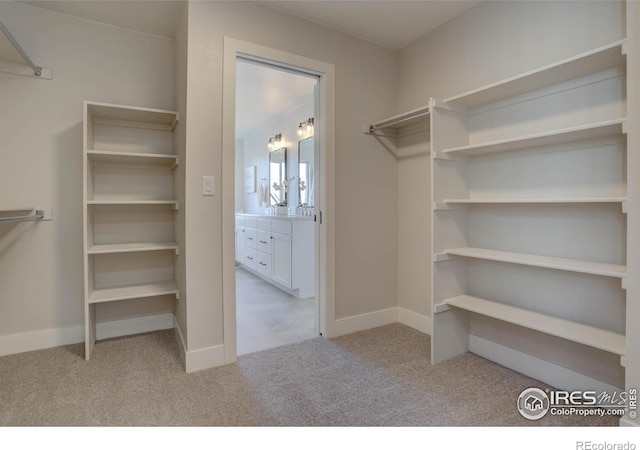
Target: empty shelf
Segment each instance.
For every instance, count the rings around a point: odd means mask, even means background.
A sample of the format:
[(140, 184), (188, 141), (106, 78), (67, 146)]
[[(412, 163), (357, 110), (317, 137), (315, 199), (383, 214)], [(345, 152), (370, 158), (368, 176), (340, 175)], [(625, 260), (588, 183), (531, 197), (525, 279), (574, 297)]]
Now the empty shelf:
[(86, 202), (89, 205), (173, 205), (177, 206), (179, 201), (173, 200), (90, 200)]
[(106, 151), (100, 151), (88, 150), (87, 153), (88, 157), (94, 161), (118, 162), (122, 162), (130, 164), (154, 164), (171, 166), (172, 167), (178, 165), (179, 159), (177, 155), (146, 153), (118, 152)]
[(582, 197), (580, 198), (496, 198), (492, 199), (488, 198), (460, 199), (446, 199), (441, 202), (436, 202), (434, 209), (447, 209), (452, 205), (481, 205), (485, 204), (489, 205), (510, 204), (538, 204), (542, 205), (547, 204), (588, 204), (611, 203), (622, 203), (626, 201), (626, 197)]
[(119, 253), (140, 252), (151, 251), (174, 250), (178, 250), (179, 246), (175, 243), (128, 243), (124, 244), (106, 244), (94, 245), (89, 248), (87, 252), (89, 254), (106, 254)]
[(524, 265), (596, 275), (618, 278), (624, 278), (626, 275), (626, 266), (622, 265), (595, 262), (527, 254), (509, 252), (477, 248), (467, 247), (465, 248), (448, 249), (443, 252), (448, 255), (467, 257), (508, 263)]
[(9, 213), (18, 212), (31, 211), (35, 209), (34, 207), (0, 207), (0, 213)]
[(621, 66), (626, 62), (623, 53), (623, 40), (581, 54), (496, 83), (491, 84), (469, 92), (449, 98), (446, 102), (468, 108), (472, 108), (492, 103), (503, 99), (550, 86), (611, 68)]
[(625, 336), (621, 334), (531, 311), (520, 308), (467, 295), (463, 295), (445, 300), (446, 304), (468, 311), (497, 319), (589, 346), (620, 355), (625, 354)]
[(87, 106), (87, 110), (89, 115), (95, 124), (100, 124), (127, 127), (156, 129), (170, 131), (174, 129), (178, 121), (178, 113), (174, 111), (146, 108), (135, 107), (103, 103), (91, 102), (85, 102)]
[(477, 156), (494, 153), (519, 150), (536, 147), (561, 144), (599, 138), (622, 135), (622, 125), (626, 120), (625, 118), (612, 120), (547, 132), (533, 134), (525, 136), (457, 147), (443, 150), (444, 154), (453, 154), (467, 156)]
[(101, 289), (97, 289), (90, 293), (89, 299), (89, 303), (98, 303), (122, 300), (157, 296), (164, 295), (178, 295), (179, 291), (175, 281), (158, 282), (141, 285), (118, 287)]

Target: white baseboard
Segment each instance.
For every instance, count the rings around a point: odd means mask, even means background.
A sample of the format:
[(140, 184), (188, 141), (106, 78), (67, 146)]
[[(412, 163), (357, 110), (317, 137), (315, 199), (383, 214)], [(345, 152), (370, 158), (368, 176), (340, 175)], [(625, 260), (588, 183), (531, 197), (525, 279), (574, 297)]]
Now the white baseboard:
[(0, 336), (0, 356), (26, 352), (79, 343), (84, 341), (84, 326), (73, 326), (63, 328), (51, 329), (8, 335), (4, 336)]
[[(38, 350), (84, 342), (84, 325), (61, 328), (35, 331), (4, 336), (0, 336), (0, 356)], [(104, 322), (97, 323), (97, 339), (104, 339), (165, 329), (173, 328), (173, 313), (167, 313), (150, 316)]]
[(187, 350), (185, 341), (181, 330), (176, 320), (175, 325), (175, 335), (178, 347), (186, 372), (190, 373), (221, 366), (226, 364), (225, 362), (224, 345), (215, 346), (206, 348), (189, 351)]
[(332, 328), (332, 337), (340, 336), (389, 324), (398, 322), (398, 309), (394, 307), (386, 309), (363, 314), (339, 319), (335, 320), (334, 325)]
[(96, 339), (99, 340), (148, 332), (173, 328), (173, 313), (166, 313), (162, 314), (157, 314), (149, 316), (145, 316), (128, 319), (100, 322), (96, 323)]
[(572, 391), (581, 389), (612, 392), (621, 390), (620, 388), (550, 362), (474, 335), (469, 335), (469, 350), (474, 353), (504, 366), (550, 385), (556, 388)]
[(408, 326), (421, 332), (426, 334), (431, 335), (432, 331), (432, 321), (431, 317), (420, 314), (398, 306), (398, 322)]

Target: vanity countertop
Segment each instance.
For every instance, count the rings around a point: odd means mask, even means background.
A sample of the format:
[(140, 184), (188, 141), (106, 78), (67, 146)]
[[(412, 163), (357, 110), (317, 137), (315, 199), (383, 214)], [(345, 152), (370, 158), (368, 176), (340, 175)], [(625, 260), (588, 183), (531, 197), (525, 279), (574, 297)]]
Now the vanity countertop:
[(314, 216), (287, 215), (269, 215), (265, 214), (245, 213), (237, 213), (234, 215), (241, 217), (247, 217), (265, 219), (289, 220), (294, 221), (312, 221)]

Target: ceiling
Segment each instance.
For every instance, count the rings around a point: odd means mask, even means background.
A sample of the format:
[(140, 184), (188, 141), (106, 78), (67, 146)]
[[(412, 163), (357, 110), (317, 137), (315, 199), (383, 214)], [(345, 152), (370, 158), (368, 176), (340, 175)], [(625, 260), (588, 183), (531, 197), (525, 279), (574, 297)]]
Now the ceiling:
[[(398, 50), (474, 5), (478, 1), (444, 0), (374, 0), (306, 0), (274, 1), (268, 0), (257, 2), (263, 5), (353, 36), (391, 50)], [(23, 3), (98, 22), (172, 39), (185, 1), (145, 0), (48, 0), (44, 1), (24, 1)], [(270, 117), (288, 112), (308, 99), (308, 78), (294, 76), (289, 73), (261, 68), (251, 64), (238, 64), (237, 133), (239, 137), (245, 136), (252, 129), (268, 121)], [(0, 41), (0, 54), (13, 56), (9, 47), (4, 49)]]
[[(389, 49), (396, 50), (408, 44), (477, 3), (477, 1), (447, 0), (319, 0), (306, 0), (276, 1), (266, 0), (258, 3), (348, 34)], [(23, 1), (31, 5), (95, 21), (165, 37), (172, 38), (184, 1), (144, 0), (69, 0), (63, 1), (48, 0), (44, 1)]]
[(259, 1), (264, 5), (281, 11), (325, 26), (392, 50), (398, 50), (469, 8), (478, 1), (442, 0), (415, 0), (411, 1), (399, 0), (376, 1), (366, 0), (328, 0), (322, 1), (308, 0), (306, 1)]

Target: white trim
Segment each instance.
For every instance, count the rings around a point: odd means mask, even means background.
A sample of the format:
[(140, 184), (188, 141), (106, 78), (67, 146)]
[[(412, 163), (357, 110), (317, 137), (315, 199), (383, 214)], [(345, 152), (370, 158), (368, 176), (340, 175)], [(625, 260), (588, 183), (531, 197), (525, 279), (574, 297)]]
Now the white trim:
[[(313, 74), (319, 77), (319, 94), (318, 103), (320, 107), (315, 134), (320, 148), (320, 172), (322, 179), (317, 208), (323, 214), (323, 224), (316, 223), (316, 231), (319, 236), (320, 253), (318, 252), (320, 277), (317, 296), (320, 312), (320, 332), (326, 337), (332, 337), (338, 334), (333, 331), (335, 320), (335, 168), (335, 65), (294, 54), (235, 39), (225, 36), (223, 55), (223, 149), (233, 149), (235, 145), (235, 99), (236, 57), (242, 56)], [(222, 238), (224, 359), (227, 364), (236, 361), (237, 355), (236, 327), (235, 270), (235, 248), (234, 244), (235, 212), (234, 196), (225, 194), (235, 192), (234, 180), (235, 176), (233, 152), (225, 151), (222, 156)]]
[(186, 373), (191, 373), (206, 369), (217, 367), (225, 365), (225, 350), (224, 345), (220, 345), (211, 347), (189, 351), (186, 352), (185, 357), (185, 369)]
[[(43, 330), (0, 336), (0, 356), (39, 350), (84, 342), (84, 325)], [(173, 328), (173, 313), (166, 313), (157, 315), (102, 322), (97, 323), (97, 339), (103, 339)]]
[(469, 350), (474, 353), (506, 367), (548, 384), (556, 388), (572, 391), (581, 389), (612, 392), (619, 391), (621, 387), (616, 387), (578, 372), (569, 369), (483, 338), (469, 334)]
[(386, 325), (398, 322), (398, 308), (394, 307), (386, 309), (339, 319), (335, 321), (333, 328), (334, 335), (332, 337), (340, 336), (356, 332)]
[(187, 346), (177, 320), (175, 320), (175, 337), (179, 353), (184, 365), (186, 373), (191, 373), (206, 369), (217, 367), (227, 364), (225, 360), (225, 350), (224, 345), (220, 345), (191, 351), (187, 350)]
[(423, 333), (431, 335), (432, 329), (432, 320), (430, 316), (423, 315), (398, 306), (398, 322), (402, 324), (406, 325)]
[(144, 316), (128, 319), (100, 322), (96, 323), (96, 339), (99, 340), (148, 332), (173, 328), (173, 313), (166, 313), (148, 316)]
[(51, 329), (8, 335), (0, 337), (0, 356), (20, 353), (79, 343), (84, 341), (84, 326), (73, 326), (63, 328)]

